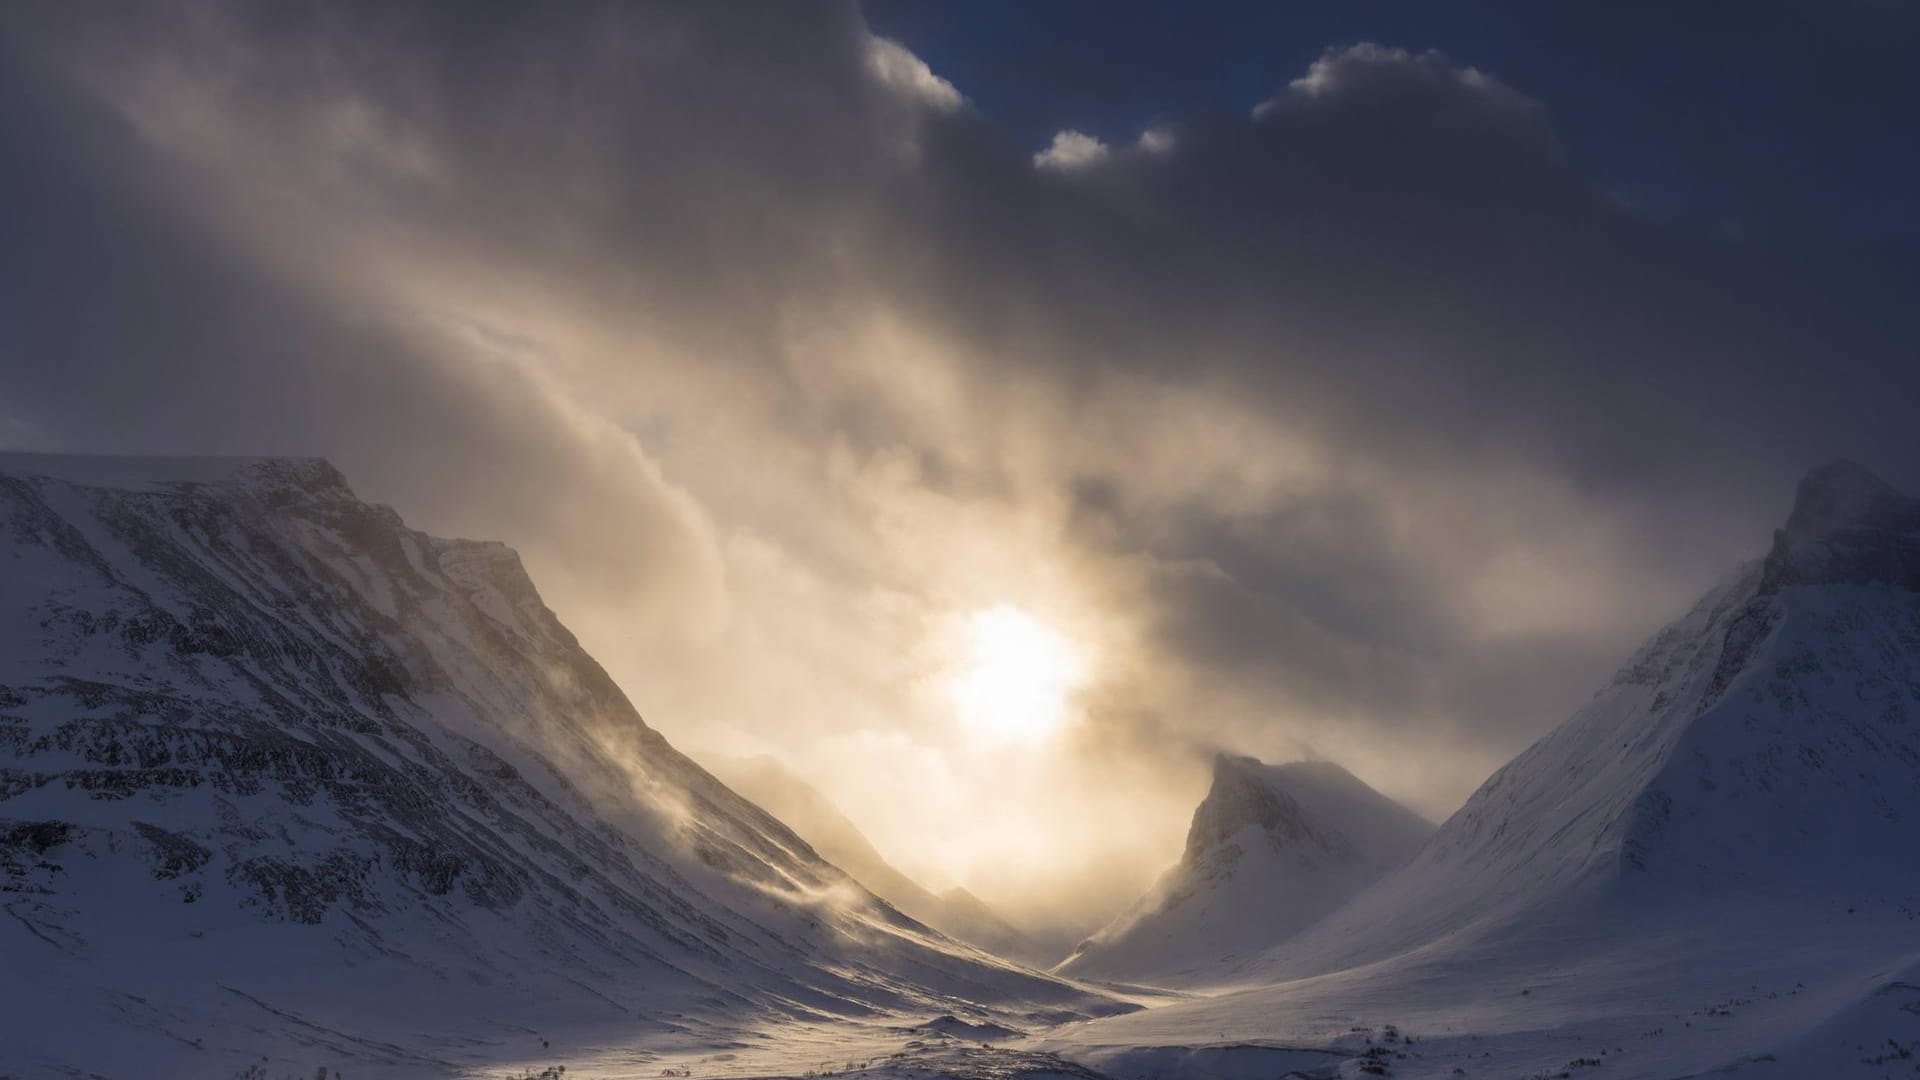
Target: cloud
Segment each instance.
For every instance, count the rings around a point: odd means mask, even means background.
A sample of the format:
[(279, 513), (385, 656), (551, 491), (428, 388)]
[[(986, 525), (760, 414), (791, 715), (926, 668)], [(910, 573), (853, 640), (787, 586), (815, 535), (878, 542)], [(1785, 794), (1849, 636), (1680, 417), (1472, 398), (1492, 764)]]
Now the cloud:
[(1254, 107), (1253, 115), (1257, 120), (1288, 109), (1306, 108), (1330, 102), (1364, 100), (1390, 107), (1416, 107), (1459, 94), (1475, 102), (1486, 118), (1504, 115), (1531, 123), (1545, 119), (1542, 105), (1473, 67), (1456, 66), (1436, 49), (1417, 54), (1401, 48), (1362, 43), (1346, 47), (1331, 47), (1315, 60), (1304, 75), (1290, 82), (1286, 90)]
[[(0, 201), (19, 208), (0, 266), (0, 433), (76, 450), (325, 453), (420, 526), (513, 541), (554, 605), (676, 742), (779, 753), (817, 777), (889, 854), (1056, 913), (1097, 894), (1117, 902), (1175, 852), (1210, 749), (1331, 756), (1436, 814), (1585, 697), (1638, 637), (1739, 557), (1759, 551), (1805, 464), (1844, 452), (1913, 483), (1913, 257), (1902, 250), (1731, 239), (1716, 228), (1648, 217), (1590, 182), (1541, 101), (1438, 54), (1366, 45), (1332, 49), (1249, 114), (1172, 118), (1118, 149), (1070, 129), (1030, 157), (903, 44), (874, 36), (851, 5), (195, 5), (12, 10), (0, 17), (0, 131), (11, 153)], [(1091, 656), (1079, 720), (1059, 742), (1016, 758), (970, 745), (951, 713), (943, 626), (1006, 603), (1038, 618)], [(1021, 835), (1017, 859), (983, 838)]]
[(932, 72), (928, 65), (899, 43), (883, 37), (873, 36), (868, 41), (868, 59), (871, 70), (889, 87), (943, 111), (955, 111), (964, 104), (964, 98), (953, 85)]
[(1172, 130), (1163, 126), (1144, 129), (1137, 138), (1135, 144), (1138, 149), (1150, 153), (1165, 153), (1171, 151), (1176, 144), (1176, 138)]
[(1109, 148), (1098, 139), (1075, 130), (1065, 130), (1056, 133), (1047, 148), (1033, 155), (1033, 164), (1040, 169), (1073, 170), (1096, 164), (1109, 156)]

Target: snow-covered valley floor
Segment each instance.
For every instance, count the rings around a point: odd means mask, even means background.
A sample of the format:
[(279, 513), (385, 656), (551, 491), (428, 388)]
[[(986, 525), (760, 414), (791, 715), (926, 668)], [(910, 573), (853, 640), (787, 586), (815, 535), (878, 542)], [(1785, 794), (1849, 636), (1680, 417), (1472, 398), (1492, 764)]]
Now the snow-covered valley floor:
[[(1679, 926), (1651, 926), (1632, 939), (1583, 935), (1575, 925), (1549, 928), (1530, 940), (1475, 943), (1457, 951), (1443, 947), (1367, 968), (1274, 984), (1135, 998), (1144, 1008), (1121, 1016), (997, 1031), (985, 1013), (969, 1022), (782, 1023), (717, 1045), (694, 1035), (649, 1040), (645, 1051), (589, 1040), (467, 1075), (514, 1078), (564, 1064), (565, 1076), (602, 1080), (671, 1076), (726, 1078), (848, 1076), (872, 1078), (1080, 1076), (1135, 1080), (1327, 1080), (1353, 1077), (1650, 1080), (1703, 1076), (1793, 1078), (1920, 1077), (1920, 956), (1913, 914), (1892, 907), (1882, 911), (1800, 911), (1792, 942)], [(1729, 918), (1760, 934), (1782, 914)]]

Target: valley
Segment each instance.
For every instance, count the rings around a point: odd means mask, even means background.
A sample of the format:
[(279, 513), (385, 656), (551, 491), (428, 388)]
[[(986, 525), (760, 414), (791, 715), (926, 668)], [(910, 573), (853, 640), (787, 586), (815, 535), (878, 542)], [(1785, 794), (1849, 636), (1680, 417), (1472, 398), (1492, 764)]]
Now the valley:
[[(654, 735), (548, 609), (508, 548), (425, 536), (364, 502), (322, 461), (38, 458), (0, 460), (7, 556), (0, 796), (5, 1075), (414, 1076), (727, 1077), (1454, 1077), (1892, 1076), (1912, 1073), (1920, 1034), (1920, 591), (1920, 505), (1844, 462), (1810, 473), (1767, 558), (1741, 568), (1647, 644), (1585, 708), (1495, 775), (1438, 830), (1329, 762), (1275, 766), (1221, 754), (1182, 859), (1145, 898), (1048, 973), (928, 928), (932, 896), (885, 866), (853, 829), (816, 848)], [(821, 855), (849, 857), (899, 908)]]

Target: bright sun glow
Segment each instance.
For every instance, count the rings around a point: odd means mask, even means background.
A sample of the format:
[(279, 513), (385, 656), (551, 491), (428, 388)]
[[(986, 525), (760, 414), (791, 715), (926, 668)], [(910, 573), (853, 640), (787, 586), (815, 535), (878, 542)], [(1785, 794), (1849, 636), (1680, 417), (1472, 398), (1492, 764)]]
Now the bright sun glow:
[(950, 687), (956, 713), (973, 733), (999, 741), (1037, 742), (1057, 731), (1067, 717), (1070, 694), (1085, 678), (1085, 663), (1069, 640), (1015, 607), (1003, 605), (969, 614), (965, 625), (967, 651), (965, 665)]

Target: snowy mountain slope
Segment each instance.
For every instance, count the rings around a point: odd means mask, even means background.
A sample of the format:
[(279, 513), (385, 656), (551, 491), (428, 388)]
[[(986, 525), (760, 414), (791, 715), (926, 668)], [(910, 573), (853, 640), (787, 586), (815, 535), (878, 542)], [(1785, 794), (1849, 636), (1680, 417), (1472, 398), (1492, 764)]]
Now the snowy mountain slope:
[(1396, 931), (1343, 934), (1336, 926), (1274, 959), (1277, 970), (1371, 960), (1444, 930), (1453, 934), (1548, 902), (1629, 904), (1695, 897), (1747, 902), (1799, 895), (1858, 898), (1920, 887), (1916, 864), (1889, 855), (1920, 842), (1920, 574), (1920, 503), (1903, 499), (1857, 466), (1842, 463), (1817, 470), (1802, 483), (1793, 513), (1764, 560), (1740, 569), (1645, 646), (1587, 706), (1488, 780), (1404, 871), (1371, 892), (1339, 919), (1353, 929), (1394, 910)]
[(950, 936), (990, 952), (1030, 964), (1043, 964), (1057, 958), (1000, 917), (991, 907), (960, 888), (937, 895), (894, 867), (826, 796), (773, 757), (762, 756), (746, 758), (715, 755), (705, 759), (711, 770), (731, 787), (788, 824), (823, 857), (908, 916)]
[(1197, 978), (1222, 961), (1249, 956), (1300, 931), (1409, 858), (1434, 827), (1330, 762), (1298, 762), (1269, 767), (1251, 758), (1217, 754), (1211, 788), (1195, 811), (1183, 856), (1138, 903), (1084, 943), (1055, 970), (1078, 977), (1177, 983)]
[(1029, 931), (1016, 927), (1001, 916), (996, 908), (963, 887), (955, 886), (936, 894), (939, 906), (933, 925), (952, 936), (993, 952), (1035, 966), (1048, 967), (1058, 960), (1071, 937), (1057, 932)]
[(875, 900), (774, 819), (669, 747), (542, 603), (514, 553), (500, 544), (438, 539), (407, 529), (393, 511), (359, 502), (333, 467), (316, 460), (139, 460), (0, 455), (0, 911), (0, 1075), (78, 1069), (105, 1075), (229, 1075), (251, 1062), (421, 1075), (598, 1030), (594, 1038), (734, 1030), (758, 1016), (919, 1016), (992, 1003), (1011, 1010), (1102, 1007), (1084, 993), (944, 939)]
[(1209, 1042), (1287, 1040), (1349, 1055), (1377, 1047), (1395, 1076), (1572, 1074), (1591, 1066), (1613, 1077), (1674, 1077), (1721, 1069), (1762, 1076), (1910, 1076), (1920, 1044), (1920, 1010), (1908, 1008), (1914, 965), (1920, 962), (1920, 596), (1920, 503), (1898, 495), (1858, 466), (1840, 462), (1809, 473), (1766, 559), (1739, 570), (1650, 642), (1574, 717), (1495, 774), (1410, 861), (1312, 928), (1231, 972), (1224, 995), (1076, 1028), (1053, 1044), (1125, 1076), (1144, 1068), (1157, 1044), (1206, 1032)]

